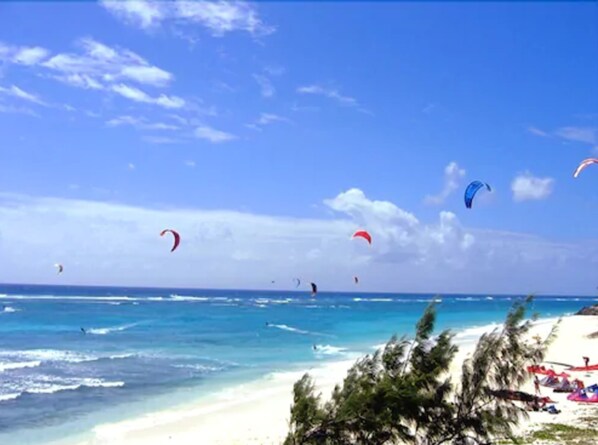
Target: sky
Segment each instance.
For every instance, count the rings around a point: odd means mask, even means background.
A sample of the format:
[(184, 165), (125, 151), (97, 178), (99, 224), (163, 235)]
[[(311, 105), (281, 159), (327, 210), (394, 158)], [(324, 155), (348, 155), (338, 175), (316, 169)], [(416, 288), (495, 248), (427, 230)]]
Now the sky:
[[(598, 165), (590, 166), (575, 179), (571, 175), (583, 158), (598, 157), (598, 3), (547, 3), (255, 2), (200, 2), (176, 1), (0, 2), (0, 282), (215, 288), (292, 289), (294, 277), (317, 282), (321, 290), (411, 292), (595, 294), (598, 283)], [(472, 209), (464, 208), (463, 190), (474, 179), (490, 184), (493, 192), (479, 191)], [(158, 236), (165, 227), (179, 231), (181, 246), (170, 254), (171, 238)], [(369, 230), (373, 245), (350, 236), (357, 229)], [(64, 264), (64, 273), (57, 275), (54, 263)]]

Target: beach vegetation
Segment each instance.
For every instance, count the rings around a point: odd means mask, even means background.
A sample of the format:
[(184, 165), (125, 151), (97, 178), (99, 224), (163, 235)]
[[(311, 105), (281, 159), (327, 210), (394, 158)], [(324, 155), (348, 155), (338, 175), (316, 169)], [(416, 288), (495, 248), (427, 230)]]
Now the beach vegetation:
[(294, 400), (291, 409), (290, 427), (284, 445), (379, 445), (402, 444), (427, 445), (474, 445), (490, 444), (498, 437), (517, 443), (514, 431), (520, 420), (526, 416), (526, 410), (515, 401), (496, 397), (496, 391), (517, 389), (528, 379), (527, 366), (540, 363), (548, 345), (555, 337), (556, 325), (546, 338), (530, 338), (529, 332), (534, 318), (525, 318), (532, 300), (528, 298), (514, 303), (503, 325), (481, 336), (474, 351), (462, 364), (460, 381), (453, 381), (449, 374), (449, 368), (458, 350), (453, 334), (448, 330), (434, 334), (437, 315), (437, 304), (432, 304), (427, 307), (417, 324), (413, 338), (393, 336), (383, 348), (358, 360), (349, 370), (342, 384), (336, 386), (329, 400), (323, 401), (312, 378), (307, 373), (294, 385)]

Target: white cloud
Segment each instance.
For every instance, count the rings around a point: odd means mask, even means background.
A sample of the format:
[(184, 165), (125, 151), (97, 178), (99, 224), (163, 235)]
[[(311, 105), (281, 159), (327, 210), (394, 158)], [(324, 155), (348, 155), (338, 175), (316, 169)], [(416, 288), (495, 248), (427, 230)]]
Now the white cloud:
[(0, 113), (11, 114), (21, 114), (28, 115), (34, 117), (39, 117), (39, 115), (32, 110), (26, 107), (15, 106), (11, 105), (7, 105), (0, 102)]
[(303, 94), (320, 95), (326, 97), (335, 101), (342, 105), (347, 106), (354, 107), (358, 106), (358, 102), (355, 98), (348, 96), (342, 95), (338, 90), (330, 88), (326, 88), (318, 85), (310, 85), (306, 86), (302, 86), (297, 89), (297, 93)]
[(528, 127), (528, 131), (533, 134), (537, 136), (544, 137), (549, 137), (550, 135), (546, 132), (542, 130), (532, 126), (533, 127)]
[(185, 163), (186, 166), (192, 168), (194, 168), (196, 166), (196, 162), (192, 160), (186, 160)]
[(252, 123), (245, 125), (248, 127), (256, 130), (261, 131), (263, 126), (269, 125), (277, 122), (288, 123), (292, 122), (289, 119), (275, 114), (269, 113), (261, 113), (258, 119), (257, 119)]
[(4, 61), (21, 65), (36, 65), (49, 56), (49, 51), (44, 48), (40, 47), (15, 46), (6, 44), (0, 41), (0, 61)]
[(184, 99), (176, 96), (169, 96), (161, 94), (157, 97), (152, 97), (145, 92), (137, 88), (124, 84), (118, 84), (112, 86), (111, 90), (116, 93), (132, 101), (158, 105), (165, 108), (172, 109), (182, 108), (185, 104)]
[(161, 145), (178, 144), (182, 143), (183, 141), (173, 138), (158, 136), (144, 136), (142, 139), (146, 142), (153, 144)]
[(165, 17), (163, 10), (165, 9), (161, 3), (156, 1), (145, 1), (133, 0), (125, 1), (121, 0), (115, 1), (111, 1), (101, 0), (102, 6), (115, 16), (126, 23), (146, 29), (159, 24)]
[(461, 179), (465, 177), (466, 171), (459, 167), (457, 163), (453, 161), (446, 166), (444, 172), (444, 185), (442, 190), (438, 195), (426, 195), (425, 202), (429, 204), (442, 204), (451, 193), (459, 187)]
[(130, 170), (134, 170), (136, 169), (136, 165), (132, 163), (129, 163), (128, 165), (128, 169)]
[(254, 74), (253, 77), (260, 87), (260, 91), (262, 96), (268, 98), (273, 97), (276, 91), (271, 81), (268, 77), (258, 74)]
[(513, 193), (513, 199), (517, 202), (529, 200), (541, 200), (547, 198), (552, 193), (555, 179), (547, 177), (546, 178), (534, 177), (530, 172), (526, 172), (515, 177), (511, 184), (511, 188)]
[(107, 121), (106, 124), (111, 127), (124, 126), (131, 126), (138, 129), (145, 130), (177, 130), (180, 128), (178, 126), (161, 122), (148, 122), (146, 118), (141, 117), (137, 117), (126, 115), (116, 117)]
[(177, 0), (165, 2), (155, 2), (135, 0), (124, 1), (102, 0), (101, 5), (116, 17), (128, 24), (144, 29), (149, 29), (157, 27), (164, 23), (169, 22), (176, 26), (189, 26), (198, 25), (206, 28), (215, 36), (221, 36), (228, 32), (239, 31), (245, 31), (252, 35), (265, 35), (274, 32), (274, 28), (264, 24), (254, 6), (242, 1), (189, 1)]
[(202, 139), (207, 140), (213, 143), (220, 143), (236, 139), (235, 135), (219, 130), (218, 130), (206, 125), (201, 125), (195, 129), (194, 133), (196, 137)]
[[(576, 243), (559, 243), (524, 234), (465, 229), (452, 212), (440, 212), (437, 222), (427, 224), (391, 202), (371, 200), (360, 189), (350, 189), (324, 202), (339, 215), (316, 219), (280, 217), (232, 211), (216, 211), (188, 208), (145, 208), (113, 203), (0, 194), (0, 231), (12, 235), (0, 238), (0, 248), (9, 260), (3, 263), (4, 273), (17, 281), (44, 283), (53, 275), (52, 265), (57, 257), (67, 266), (62, 279), (71, 284), (93, 284), (195, 287), (259, 288), (272, 277), (289, 277), (300, 276), (317, 282), (322, 290), (349, 289), (356, 270), (367, 279), (371, 290), (426, 292), (526, 293), (531, 291), (561, 293), (593, 292), (598, 261), (598, 242), (585, 240)], [(165, 227), (177, 228), (182, 237), (181, 245), (175, 254), (169, 254), (170, 245), (157, 234)], [(364, 227), (374, 236), (372, 246), (349, 239), (354, 230)], [(55, 227), (49, 237), (47, 227)]]
[(39, 63), (43, 60), (48, 57), (49, 51), (41, 47), (21, 47), (13, 54), (12, 61), (15, 63), (23, 65), (34, 65)]
[(27, 92), (16, 86), (12, 85), (10, 88), (0, 87), (0, 94), (2, 94), (14, 97), (33, 103), (40, 105), (46, 105), (44, 101), (43, 101), (36, 95), (32, 93)]
[(77, 53), (58, 53), (40, 65), (56, 73), (55, 78), (62, 81), (78, 87), (98, 89), (108, 84), (123, 80), (133, 81), (140, 84), (161, 87), (168, 85), (175, 78), (172, 74), (158, 67), (152, 65), (142, 57), (132, 51), (116, 47), (110, 47), (90, 38), (85, 38), (78, 41), (81, 52)]
[(572, 126), (568, 127), (563, 127), (558, 129), (555, 134), (560, 137), (567, 140), (584, 143), (592, 145), (598, 145), (598, 128), (592, 127), (575, 127)]
[(109, 46), (90, 38), (83, 38), (76, 41), (79, 51), (59, 53), (50, 56), (50, 52), (40, 47), (18, 47), (10, 46), (0, 43), (0, 61), (26, 65), (41, 72), (40, 75), (54, 79), (71, 86), (84, 89), (115, 92), (130, 100), (157, 105), (166, 108), (182, 108), (185, 104), (184, 99), (163, 94), (152, 96), (135, 86), (131, 86), (123, 82), (158, 88), (165, 88), (173, 81), (174, 77), (172, 73), (151, 64), (141, 56), (127, 49)]

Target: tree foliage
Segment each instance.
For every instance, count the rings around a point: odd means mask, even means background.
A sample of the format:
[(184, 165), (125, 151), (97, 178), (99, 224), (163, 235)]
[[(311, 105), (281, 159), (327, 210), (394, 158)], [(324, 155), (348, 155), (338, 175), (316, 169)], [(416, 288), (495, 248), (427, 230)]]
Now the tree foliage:
[(454, 385), (448, 373), (449, 367), (458, 349), (449, 330), (434, 336), (437, 307), (433, 304), (427, 307), (417, 325), (414, 339), (392, 337), (385, 347), (357, 361), (349, 370), (342, 384), (336, 386), (329, 401), (324, 403), (316, 392), (314, 380), (306, 373), (294, 386), (294, 402), (291, 408), (290, 430), (284, 445), (379, 445), (402, 444), (429, 445), (453, 444), (457, 445), (490, 444), (494, 437), (513, 437), (513, 429), (526, 412), (514, 402), (496, 397), (496, 390), (517, 390), (528, 377), (527, 366), (541, 362), (548, 344), (554, 338), (556, 326), (545, 340), (530, 337), (531, 320), (525, 320), (526, 310), (531, 302), (530, 298), (513, 305), (502, 327), (483, 335), (479, 340), (474, 352), (463, 362), (460, 382)]

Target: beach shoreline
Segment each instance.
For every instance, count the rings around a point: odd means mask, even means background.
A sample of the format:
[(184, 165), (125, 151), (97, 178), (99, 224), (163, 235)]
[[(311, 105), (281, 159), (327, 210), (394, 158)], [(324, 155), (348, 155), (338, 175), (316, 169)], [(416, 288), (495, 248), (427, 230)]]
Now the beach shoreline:
[[(341, 382), (355, 359), (343, 359), (306, 369), (271, 373), (259, 379), (231, 387), (213, 394), (204, 396), (193, 402), (121, 421), (97, 425), (84, 440), (60, 441), (61, 445), (148, 445), (168, 443), (191, 444), (203, 443), (218, 445), (251, 444), (272, 445), (281, 443), (288, 429), (293, 384), (307, 371), (314, 377), (318, 389), (324, 398), (328, 398), (335, 385)], [(598, 316), (565, 316), (561, 320), (556, 340), (550, 347), (546, 356), (546, 362), (555, 362), (579, 365), (583, 356), (591, 353), (592, 340), (586, 337), (598, 328)], [(551, 394), (552, 399), (556, 401), (562, 412), (554, 417), (544, 412), (532, 412), (529, 419), (520, 425), (519, 432), (530, 431), (544, 423), (565, 422), (570, 423), (598, 407), (585, 407), (566, 400), (566, 394)], [(461, 364), (473, 350), (476, 337), (497, 326), (493, 324), (486, 327), (474, 327), (455, 333), (460, 348), (450, 370), (453, 381), (457, 383)], [(558, 318), (539, 319), (532, 329), (532, 335), (546, 336)], [(578, 372), (588, 385), (598, 380), (598, 372), (589, 379)], [(530, 381), (523, 390), (534, 392)], [(562, 366), (553, 365), (558, 372), (566, 368)]]

